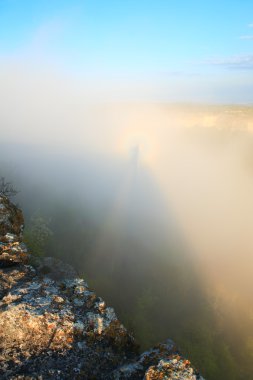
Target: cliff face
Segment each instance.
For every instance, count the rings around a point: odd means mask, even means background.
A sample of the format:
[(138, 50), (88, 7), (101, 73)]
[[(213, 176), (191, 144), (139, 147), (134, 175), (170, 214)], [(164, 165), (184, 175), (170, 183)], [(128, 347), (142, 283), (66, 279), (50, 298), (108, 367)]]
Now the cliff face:
[(23, 219), (22, 212), (5, 197), (1, 195), (0, 200), (0, 379), (7, 379), (106, 379), (144, 379), (148, 380), (163, 379), (173, 379), (192, 380), (203, 379), (191, 365), (189, 361), (181, 357), (177, 352), (173, 342), (169, 340), (140, 355), (138, 351), (138, 347), (133, 337), (118, 320), (113, 309), (106, 306), (104, 301), (91, 290), (83, 279), (79, 278), (72, 267), (58, 260), (51, 258), (38, 259), (36, 265), (30, 265), (29, 255), (25, 246), (22, 242)]

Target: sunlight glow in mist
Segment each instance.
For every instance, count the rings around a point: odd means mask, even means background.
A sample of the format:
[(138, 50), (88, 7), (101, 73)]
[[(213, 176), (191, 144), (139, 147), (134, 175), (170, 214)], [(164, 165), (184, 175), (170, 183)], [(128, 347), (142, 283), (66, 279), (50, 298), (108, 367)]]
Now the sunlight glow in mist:
[[(146, 165), (152, 169), (155, 159), (156, 159), (158, 146), (156, 141), (156, 137), (151, 130), (145, 130), (145, 125), (143, 128), (133, 127), (127, 128), (124, 134), (121, 135), (118, 144), (118, 153), (127, 159), (127, 157), (131, 160), (134, 154), (138, 154), (137, 158), (139, 163), (143, 165)], [(138, 153), (136, 152), (138, 149)]]

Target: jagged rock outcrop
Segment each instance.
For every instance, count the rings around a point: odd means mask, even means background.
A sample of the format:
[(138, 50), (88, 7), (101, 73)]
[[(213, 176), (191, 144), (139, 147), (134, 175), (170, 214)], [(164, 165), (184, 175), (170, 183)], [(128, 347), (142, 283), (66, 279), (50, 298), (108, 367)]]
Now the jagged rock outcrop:
[(34, 265), (29, 264), (29, 256), (25, 246), (22, 242), (23, 219), (22, 212), (5, 197), (0, 197), (0, 379), (20, 379), (52, 379), (56, 380), (73, 379), (134, 379), (144, 379), (149, 380), (162, 379), (203, 380), (193, 368), (188, 360), (183, 359), (176, 351), (174, 343), (169, 340), (140, 355), (138, 353), (138, 347), (133, 337), (118, 320), (112, 308), (106, 306), (104, 301), (91, 290), (83, 279), (79, 278), (72, 267), (52, 258), (36, 259)]
[(10, 202), (8, 198), (0, 194), (0, 259), (0, 267), (8, 266), (19, 263), (24, 263), (28, 262), (28, 257), (27, 250), (25, 246), (21, 241), (24, 222), (22, 211), (20, 209)]

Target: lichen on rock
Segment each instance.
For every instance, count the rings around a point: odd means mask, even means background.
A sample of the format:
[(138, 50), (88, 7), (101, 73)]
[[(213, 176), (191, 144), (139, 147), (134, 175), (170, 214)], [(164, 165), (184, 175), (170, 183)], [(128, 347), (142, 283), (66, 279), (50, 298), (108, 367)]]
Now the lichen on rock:
[(34, 265), (30, 265), (26, 246), (22, 242), (23, 219), (22, 212), (5, 197), (0, 197), (0, 378), (13, 380), (24, 379), (29, 380), (35, 379), (42, 380), (103, 379), (108, 380), (119, 379), (170, 379), (169, 374), (174, 373), (173, 378), (189, 380), (200, 378), (189, 362), (184, 360), (180, 355), (174, 356), (176, 349), (174, 343), (169, 340), (140, 355), (134, 338), (119, 321), (113, 309), (106, 306), (105, 302), (90, 289), (85, 281), (78, 276), (73, 268), (57, 259), (51, 258), (39, 258), (34, 261)]
[(22, 239), (22, 234), (24, 223), (23, 215), (21, 210), (10, 202), (8, 198), (2, 195), (0, 197), (0, 267), (9, 266), (18, 263), (28, 263), (28, 254), (25, 245), (21, 243)]

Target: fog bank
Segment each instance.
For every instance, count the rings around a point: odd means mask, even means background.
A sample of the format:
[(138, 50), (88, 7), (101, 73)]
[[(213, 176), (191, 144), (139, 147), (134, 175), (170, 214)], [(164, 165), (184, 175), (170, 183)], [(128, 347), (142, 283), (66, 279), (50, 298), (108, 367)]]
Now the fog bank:
[[(92, 279), (100, 294), (113, 303), (129, 324), (138, 329), (140, 340), (147, 344), (180, 330), (188, 332), (189, 328), (179, 316), (185, 314), (191, 323), (196, 323), (196, 312), (203, 303), (203, 299), (212, 304), (212, 312), (220, 308), (230, 315), (227, 325), (244, 321), (244, 326), (251, 326), (253, 278), (253, 241), (251, 227), (253, 220), (253, 161), (252, 150), (253, 108), (245, 106), (113, 102), (95, 95), (89, 97), (83, 81), (65, 80), (59, 75), (40, 75), (35, 71), (28, 74), (22, 70), (13, 76), (1, 73), (0, 108), (0, 161), (1, 175), (13, 181), (20, 191), (18, 199), (29, 221), (30, 216), (41, 214), (46, 218), (54, 233), (54, 242), (48, 244), (48, 253), (62, 257), (72, 263)], [(118, 286), (124, 289), (124, 301), (129, 307), (129, 316), (119, 296)], [(162, 288), (168, 301), (162, 305), (157, 300)], [(153, 323), (162, 325), (153, 336)], [(136, 315), (136, 321), (131, 321), (132, 314)], [(161, 309), (154, 311), (155, 304)], [(242, 329), (242, 336), (248, 333)], [(170, 324), (166, 325), (170, 314)]]

